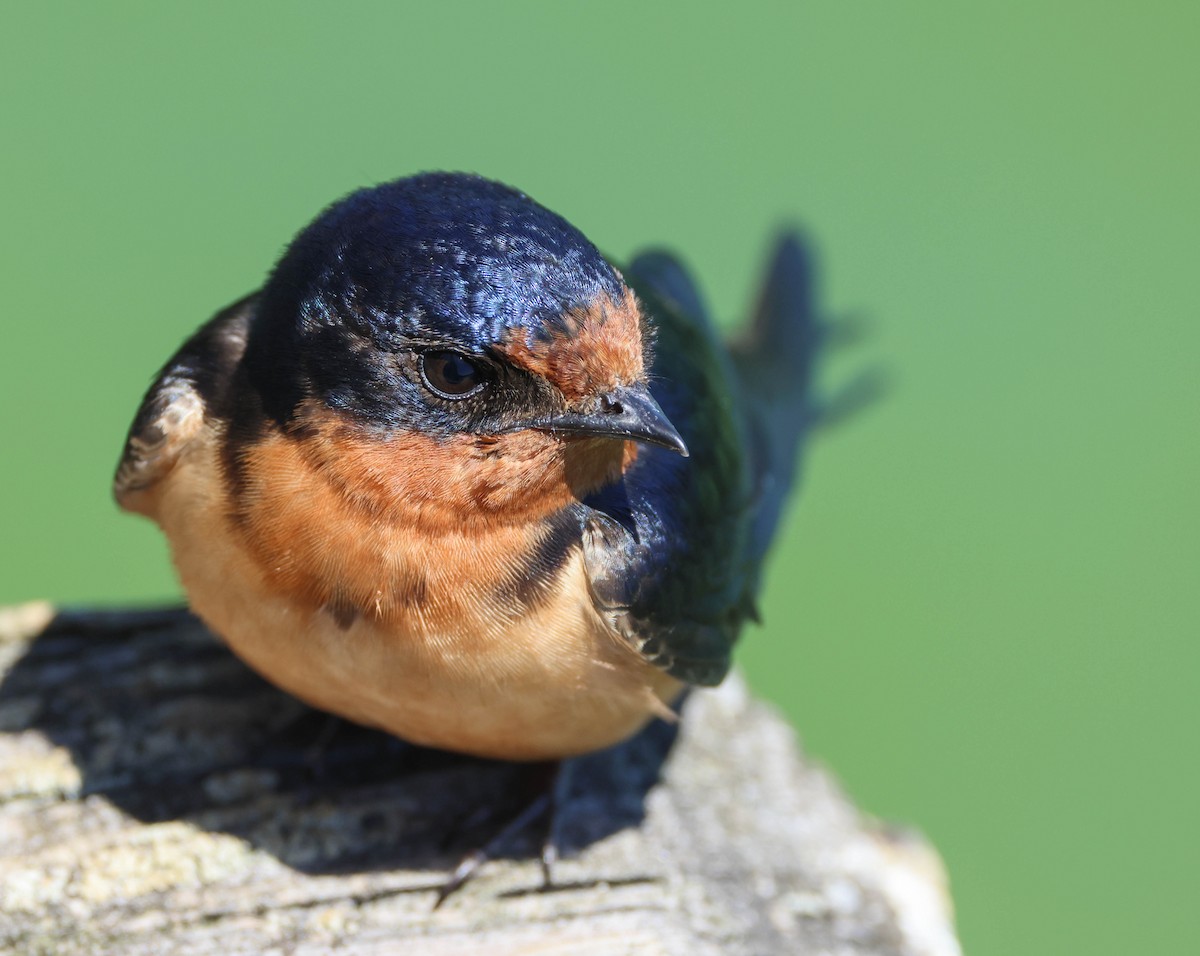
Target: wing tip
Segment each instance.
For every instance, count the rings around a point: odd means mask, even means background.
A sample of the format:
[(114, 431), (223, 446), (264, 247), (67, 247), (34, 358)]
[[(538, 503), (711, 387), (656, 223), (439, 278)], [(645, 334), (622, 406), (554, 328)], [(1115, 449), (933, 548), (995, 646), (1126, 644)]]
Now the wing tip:
[(679, 257), (666, 249), (653, 247), (638, 253), (630, 262), (628, 271), (635, 280), (643, 282), (675, 309), (694, 318), (708, 319), (708, 312), (694, 277)]

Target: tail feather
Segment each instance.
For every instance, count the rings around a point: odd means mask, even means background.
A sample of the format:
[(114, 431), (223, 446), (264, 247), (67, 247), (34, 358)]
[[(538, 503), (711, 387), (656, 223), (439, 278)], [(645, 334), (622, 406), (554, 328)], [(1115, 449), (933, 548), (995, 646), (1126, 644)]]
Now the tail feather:
[(813, 424), (822, 429), (833, 427), (856, 416), (866, 408), (874, 404), (888, 392), (891, 386), (891, 380), (884, 370), (878, 367), (869, 367), (860, 372), (829, 395), (821, 398), (815, 409)]
[(752, 317), (743, 332), (729, 344), (745, 390), (756, 397), (795, 408), (796, 399), (803, 399), (808, 393), (825, 330), (817, 314), (815, 300), (815, 268), (811, 254), (797, 232), (789, 231), (782, 234), (776, 242)]
[(829, 327), (818, 316), (815, 291), (815, 264), (809, 250), (797, 232), (787, 231), (776, 242), (751, 320), (743, 332), (730, 343), (730, 351), (738, 376), (756, 476), (756, 516), (751, 538), (752, 559), (761, 559), (771, 544), (787, 492), (798, 476), (804, 443), (822, 413), (815, 391), (816, 368)]

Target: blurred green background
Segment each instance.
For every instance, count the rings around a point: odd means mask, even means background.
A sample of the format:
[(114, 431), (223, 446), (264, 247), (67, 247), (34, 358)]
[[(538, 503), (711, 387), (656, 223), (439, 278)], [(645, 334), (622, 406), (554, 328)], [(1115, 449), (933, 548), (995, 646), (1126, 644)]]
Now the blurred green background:
[(0, 512), (0, 601), (133, 602), (177, 593), (160, 536), (148, 523), (116, 514), (107, 486), (126, 428), (153, 370), (212, 311), (257, 286), (288, 238), (328, 201), (360, 185), (431, 167), (476, 170), (524, 187), (620, 259), (653, 242), (685, 253), (723, 317), (743, 311), (771, 228), (789, 217), (803, 222), (820, 248), (828, 312), (868, 316), (873, 336), (829, 368), (831, 384), (870, 362), (887, 366), (896, 384), (887, 400), (818, 443), (776, 556), (764, 601), (766, 627), (747, 633), (740, 658), (756, 687), (786, 709), (810, 750), (832, 766), (865, 809), (925, 829), (949, 862), (965, 950), (974, 954), (1183, 952), (1195, 946), (1197, 756), (1200, 589), (1197, 254), (1200, 250), (1199, 7), (1184, 3), (938, 3), (675, 4), (203, 4), (8, 5), (0, 18), (0, 316), (0, 413), (4, 434)]

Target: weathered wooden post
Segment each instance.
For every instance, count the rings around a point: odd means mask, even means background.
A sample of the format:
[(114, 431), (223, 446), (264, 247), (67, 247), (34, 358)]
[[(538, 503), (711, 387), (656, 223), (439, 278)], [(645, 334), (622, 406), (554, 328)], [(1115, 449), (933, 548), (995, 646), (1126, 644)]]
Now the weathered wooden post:
[(22, 954), (477, 954), (915, 954), (945, 956), (958, 953), (940, 861), (927, 843), (863, 819), (824, 771), (803, 760), (790, 729), (734, 677), (719, 690), (693, 693), (677, 731), (660, 724), (624, 746), (589, 758), (578, 774), (562, 823), (567, 848), (552, 891), (542, 892), (538, 864), (518, 845), (436, 912), (433, 892), (460, 854), (490, 832), (480, 813), (507, 793), (509, 766), (424, 751), (314, 712), (256, 678), (188, 615), (179, 611), (57, 613), (46, 604), (0, 610), (0, 950)]

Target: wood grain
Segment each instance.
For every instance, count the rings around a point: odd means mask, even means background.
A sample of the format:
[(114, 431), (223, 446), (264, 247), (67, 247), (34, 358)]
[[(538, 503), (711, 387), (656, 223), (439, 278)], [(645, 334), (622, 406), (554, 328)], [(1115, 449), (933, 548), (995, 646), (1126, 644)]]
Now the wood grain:
[(870, 823), (847, 802), (827, 773), (802, 759), (789, 728), (735, 679), (690, 698), (677, 731), (658, 723), (626, 745), (586, 759), (579, 767), (561, 823), (568, 856), (557, 868), (555, 890), (543, 893), (531, 846), (517, 846), (434, 913), (434, 889), (461, 854), (486, 839), (513, 794), (514, 767), (424, 750), (316, 713), (259, 680), (182, 611), (57, 612), (41, 603), (0, 612), (0, 950), (23, 954), (464, 954), (926, 954), (958, 954), (940, 861), (921, 839)]

